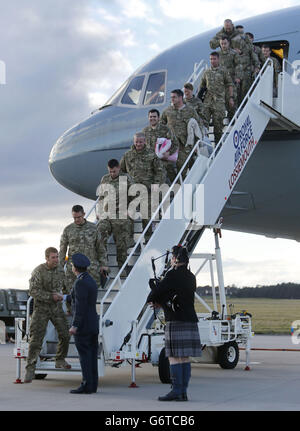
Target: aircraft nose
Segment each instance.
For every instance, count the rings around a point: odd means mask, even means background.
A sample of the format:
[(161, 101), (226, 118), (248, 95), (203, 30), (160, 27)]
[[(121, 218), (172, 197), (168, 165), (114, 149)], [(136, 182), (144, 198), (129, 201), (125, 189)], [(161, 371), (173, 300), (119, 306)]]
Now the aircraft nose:
[(141, 130), (145, 125), (145, 119), (143, 115), (140, 119), (130, 110), (113, 106), (107, 107), (66, 131), (56, 142), (51, 151), (49, 158), (49, 167), (52, 174), (59, 183), (70, 190), (85, 197), (92, 199), (96, 199), (96, 189), (102, 177), (107, 171), (107, 163), (109, 159), (114, 158), (120, 160), (125, 151), (129, 148), (132, 142), (133, 135), (137, 130)]

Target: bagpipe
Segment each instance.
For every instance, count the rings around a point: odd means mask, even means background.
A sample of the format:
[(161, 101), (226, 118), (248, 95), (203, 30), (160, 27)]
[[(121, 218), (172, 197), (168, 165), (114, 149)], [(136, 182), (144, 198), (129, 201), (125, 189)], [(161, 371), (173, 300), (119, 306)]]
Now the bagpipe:
[[(171, 260), (169, 259), (170, 251), (167, 249), (166, 253), (156, 258), (152, 257), (151, 260), (153, 273), (154, 277), (149, 279), (149, 285), (152, 291), (160, 288), (160, 284), (167, 274), (171, 268)], [(169, 308), (174, 312), (180, 309), (180, 305), (178, 296), (176, 293), (175, 295), (171, 294), (169, 299), (163, 304)], [(158, 278), (156, 271), (155, 261), (162, 258), (165, 257), (164, 268), (161, 275)], [(176, 257), (176, 259), (182, 254), (181, 249), (187, 250), (185, 248), (180, 246), (180, 250)]]

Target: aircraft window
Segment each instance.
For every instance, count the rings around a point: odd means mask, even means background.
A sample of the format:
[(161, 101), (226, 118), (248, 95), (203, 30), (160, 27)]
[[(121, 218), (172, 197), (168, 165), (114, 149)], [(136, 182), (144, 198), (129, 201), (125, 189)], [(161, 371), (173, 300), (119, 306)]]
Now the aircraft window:
[(134, 105), (138, 105), (140, 96), (142, 89), (145, 76), (146, 75), (141, 75), (133, 78), (128, 87), (122, 98), (121, 103), (123, 104)]
[(126, 80), (121, 86), (110, 98), (103, 106), (112, 105), (118, 102), (120, 98), (120, 94), (121, 95), (128, 84), (128, 80)]
[(163, 103), (165, 98), (165, 72), (157, 72), (159, 73), (154, 73), (150, 75), (148, 81), (143, 104), (145, 105), (149, 105)]

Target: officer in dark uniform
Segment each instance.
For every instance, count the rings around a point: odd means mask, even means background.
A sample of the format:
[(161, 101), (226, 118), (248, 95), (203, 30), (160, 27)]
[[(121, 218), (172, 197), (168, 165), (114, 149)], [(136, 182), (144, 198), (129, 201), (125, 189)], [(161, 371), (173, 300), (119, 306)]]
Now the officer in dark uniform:
[(74, 335), (75, 345), (78, 350), (82, 373), (82, 382), (79, 388), (69, 391), (74, 394), (88, 394), (97, 392), (98, 380), (98, 362), (97, 364), (98, 350), (99, 316), (96, 311), (96, 305), (98, 288), (96, 282), (87, 272), (87, 268), (90, 264), (89, 259), (81, 253), (77, 253), (72, 256), (72, 270), (77, 278), (74, 284), (70, 295), (68, 296), (67, 301), (71, 299), (72, 303), (73, 317), (72, 325), (69, 331), (71, 335)]

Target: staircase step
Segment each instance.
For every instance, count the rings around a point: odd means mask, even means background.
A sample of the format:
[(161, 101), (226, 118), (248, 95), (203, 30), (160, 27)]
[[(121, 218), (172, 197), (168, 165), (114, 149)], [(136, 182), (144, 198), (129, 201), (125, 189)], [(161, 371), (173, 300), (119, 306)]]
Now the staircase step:
[[(111, 302), (118, 293), (119, 293), (119, 289), (113, 288), (109, 293), (106, 299), (104, 299), (108, 302)], [(102, 299), (105, 295), (107, 293), (107, 289), (100, 290), (98, 290), (97, 303), (100, 303)]]
[[(117, 260), (116, 255), (112, 254), (108, 254), (107, 257), (108, 261), (108, 265), (110, 268), (113, 267), (117, 266)], [(135, 254), (137, 255), (134, 255), (129, 259), (128, 264), (133, 266), (136, 262), (138, 260), (139, 254)]]

